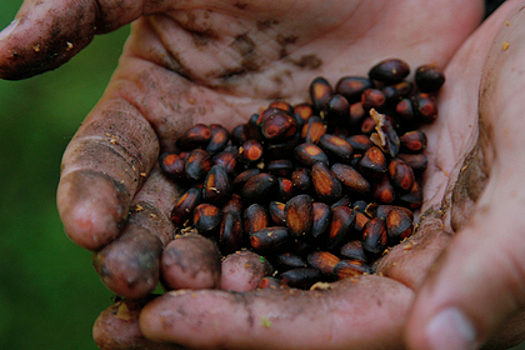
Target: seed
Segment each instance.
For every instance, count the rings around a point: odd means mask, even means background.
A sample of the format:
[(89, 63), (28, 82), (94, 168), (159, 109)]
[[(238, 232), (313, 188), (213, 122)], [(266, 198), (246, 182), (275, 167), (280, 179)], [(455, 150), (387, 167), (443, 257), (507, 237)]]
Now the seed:
[(388, 172), (390, 177), (393, 181), (395, 185), (399, 187), (401, 191), (406, 192), (411, 190), (415, 182), (415, 176), (413, 171), (411, 167), (406, 164), (406, 163), (399, 159), (393, 159), (389, 164), (388, 168)]
[(203, 124), (197, 124), (190, 128), (181, 135), (178, 139), (176, 143), (177, 147), (183, 150), (191, 150), (195, 148), (207, 145), (210, 140), (212, 134), (210, 129), (207, 125)]
[(206, 176), (202, 190), (202, 199), (207, 202), (214, 203), (220, 205), (227, 201), (230, 197), (232, 191), (228, 175), (224, 166), (219, 164), (220, 165), (214, 165), (208, 172)]
[(393, 202), (396, 197), (396, 192), (389, 179), (386, 174), (381, 180), (374, 185), (373, 193), (372, 193), (374, 200), (380, 203), (385, 204), (389, 204)]
[(344, 195), (338, 200), (330, 205), (331, 210), (332, 209), (338, 206), (349, 206), (350, 208), (351, 202), (351, 201), (348, 195)]
[(416, 113), (411, 99), (409, 98), (405, 98), (400, 100), (397, 104), (395, 109), (397, 114), (400, 118), (401, 119), (406, 122), (411, 122), (415, 119), (415, 115)]
[(303, 126), (301, 132), (301, 138), (307, 143), (311, 143), (315, 144), (319, 142), (320, 137), (326, 133), (327, 126), (322, 120), (322, 119), (316, 116), (312, 116)]
[(263, 141), (264, 137), (261, 131), (259, 121), (260, 115), (258, 114), (252, 114), (249, 118), (247, 123), (245, 125), (244, 130), (247, 142), (249, 140)]
[(311, 167), (318, 162), (323, 162), (327, 164), (329, 161), (327, 156), (320, 147), (314, 144), (310, 143), (302, 143), (296, 147), (294, 151), (295, 159), (300, 163), (305, 166)]
[(241, 162), (250, 164), (259, 162), (262, 158), (264, 150), (263, 145), (258, 141), (253, 139), (249, 139), (251, 140), (246, 141), (243, 145), (239, 147), (237, 155), (237, 159)]
[(240, 191), (246, 183), (249, 180), (260, 173), (260, 170), (257, 168), (249, 168), (237, 175), (232, 182), (233, 187), (235, 191)]
[(231, 211), (241, 214), (243, 209), (243, 205), (241, 196), (237, 194), (233, 193), (229, 201), (223, 206), (222, 211), (224, 213)]
[(382, 220), (386, 220), (386, 216), (387, 218), (389, 212), (394, 209), (398, 210), (402, 210), (410, 219), (412, 222), (413, 220), (413, 214), (411, 210), (407, 208), (399, 206), (389, 205), (377, 205), (373, 210), (373, 216), (378, 218)]
[(351, 146), (355, 153), (363, 153), (369, 148), (374, 145), (373, 144), (370, 139), (369, 136), (361, 134), (357, 134), (359, 135), (353, 135), (346, 139), (347, 141)]
[(286, 225), (293, 236), (298, 237), (306, 235), (310, 233), (313, 224), (312, 205), (313, 201), (311, 197), (305, 194), (301, 194), (290, 199), (286, 204), (284, 209), (286, 217)]
[(383, 177), (387, 170), (387, 165), (385, 156), (381, 150), (376, 146), (372, 146), (365, 152), (359, 162), (359, 169), (362, 174), (371, 178), (375, 179)]
[(285, 203), (275, 201), (271, 201), (269, 205), (268, 210), (273, 223), (277, 226), (286, 226), (286, 224)]
[(171, 213), (171, 220), (178, 225), (182, 224), (192, 216), (192, 213), (196, 206), (200, 204), (201, 198), (201, 190), (195, 187), (191, 187), (178, 199)]
[(286, 202), (290, 199), (295, 195), (295, 188), (292, 181), (287, 178), (281, 177), (277, 179), (277, 184), (278, 192), (277, 199), (281, 201)]
[(356, 196), (363, 197), (367, 195), (370, 191), (371, 187), (369, 182), (355, 169), (352, 166), (344, 164), (337, 163), (332, 165), (331, 169), (336, 178), (340, 181), (345, 190)]
[(349, 110), (349, 116), (347, 125), (352, 128), (354, 128), (362, 123), (365, 118), (367, 115), (367, 113), (363, 107), (362, 103), (360, 101), (350, 105)]
[(334, 274), (334, 266), (341, 260), (337, 256), (329, 252), (325, 251), (319, 251), (317, 252), (313, 252), (308, 255), (307, 260), (309, 265), (314, 268), (319, 270), (322, 273), (329, 276)]
[(399, 59), (388, 59), (380, 62), (371, 68), (368, 74), (370, 79), (391, 84), (399, 82), (404, 79), (408, 75), (410, 71), (409, 67), (407, 63)]
[(279, 277), (282, 284), (288, 286), (292, 288), (305, 289), (309, 289), (312, 285), (321, 280), (322, 276), (319, 270), (311, 268), (296, 268), (283, 272)]
[(340, 206), (332, 209), (332, 218), (329, 230), (329, 235), (328, 240), (326, 245), (329, 250), (332, 250), (345, 240), (349, 235), (355, 223), (356, 214), (355, 214), (354, 210), (346, 206)]
[(357, 211), (356, 212), (356, 218), (355, 222), (354, 229), (356, 232), (362, 232), (363, 229), (366, 224), (370, 219), (368, 216), (361, 212)]
[(265, 167), (265, 171), (276, 177), (289, 177), (295, 168), (294, 165), (291, 160), (285, 159), (276, 159), (278, 160), (273, 160), (266, 163)]
[(313, 221), (311, 231), (311, 235), (314, 239), (318, 240), (320, 237), (324, 237), (328, 230), (330, 226), (331, 221), (332, 211), (331, 207), (326, 204), (322, 202), (314, 202), (312, 206), (313, 217)]
[(343, 96), (338, 94), (333, 94), (324, 106), (322, 114), (324, 118), (325, 122), (335, 126), (341, 126), (346, 125), (349, 115), (349, 107), (350, 105), (347, 99)]
[(293, 157), (295, 147), (299, 144), (296, 140), (287, 140), (286, 142), (274, 144), (272, 143), (266, 143), (264, 151), (264, 157), (266, 161), (283, 159), (287, 159)]
[(398, 154), (398, 158), (402, 160), (412, 168), (415, 173), (420, 173), (426, 170), (428, 162), (427, 158), (424, 154), (420, 153), (418, 154)]
[(361, 126), (361, 133), (365, 135), (370, 135), (375, 129), (376, 125), (374, 121), (371, 117), (368, 116), (364, 118), (364, 119)]
[(163, 153), (159, 158), (159, 163), (161, 170), (165, 175), (171, 179), (176, 180), (181, 180), (185, 178), (185, 161), (178, 155), (174, 153)]
[(437, 105), (434, 96), (427, 93), (418, 93), (412, 97), (412, 101), (414, 106), (415, 114), (416, 118), (423, 124), (430, 124), (434, 122), (437, 117)]
[(385, 222), (382, 219), (374, 218), (369, 221), (365, 226), (363, 230), (363, 249), (367, 252), (371, 254), (376, 255), (380, 254), (385, 248), (387, 243), (387, 235)]
[(358, 240), (354, 240), (356, 241), (351, 241), (343, 245), (340, 250), (340, 254), (344, 259), (353, 260), (358, 260), (366, 263), (367, 259), (366, 255), (363, 248), (362, 242)]
[(310, 172), (312, 179), (314, 189), (319, 200), (328, 203), (332, 203), (339, 199), (342, 195), (342, 186), (338, 179), (334, 175), (328, 167), (324, 162), (316, 162), (312, 167)]
[(405, 80), (398, 83), (392, 85), (386, 86), (382, 89), (384, 95), (387, 103), (397, 103), (397, 101), (403, 98), (407, 97), (412, 93), (413, 89), (413, 83), (409, 81)]
[(423, 65), (417, 68), (415, 74), (415, 81), (420, 90), (424, 92), (435, 92), (441, 88), (445, 81), (445, 77), (441, 68), (433, 64)]
[(214, 236), (218, 229), (219, 229), (222, 217), (222, 214), (219, 208), (211, 204), (207, 203), (203, 203), (194, 208), (193, 215), (193, 220), (196, 228), (199, 234), (206, 236)]
[(281, 100), (277, 100), (275, 101), (274, 101), (269, 104), (269, 108), (277, 108), (282, 110), (288, 113), (288, 114), (292, 114), (293, 112), (293, 108), (288, 102)]
[(341, 78), (337, 83), (335, 89), (337, 93), (344, 96), (350, 103), (354, 103), (360, 100), (362, 92), (366, 89), (373, 87), (373, 83), (366, 77), (354, 76), (346, 76)]
[(276, 178), (272, 175), (267, 173), (261, 173), (254, 176), (247, 181), (241, 190), (241, 195), (246, 202), (265, 202), (269, 201), (270, 197), (270, 193), (274, 190), (276, 182)]
[(246, 125), (244, 124), (239, 124), (232, 130), (231, 135), (231, 139), (233, 144), (239, 146), (241, 145), (248, 140), (248, 138), (246, 132)]
[(218, 124), (214, 124), (209, 127), (210, 128), (211, 136), (209, 141), (205, 149), (209, 154), (213, 155), (223, 151), (226, 147), (230, 139), (230, 134), (227, 129), (222, 126)]
[(186, 177), (190, 180), (197, 182), (204, 180), (206, 174), (212, 166), (212, 161), (211, 157), (209, 153), (201, 149), (193, 149), (190, 153), (185, 165)]
[(414, 182), (414, 184), (412, 188), (409, 193), (401, 195), (397, 198), (401, 201), (400, 202), (407, 206), (409, 208), (413, 210), (417, 209), (421, 206), (422, 202), (422, 192), (420, 184), (418, 182)]
[(373, 108), (379, 110), (385, 105), (386, 101), (385, 96), (382, 91), (378, 89), (371, 88), (363, 91), (361, 98), (361, 102), (363, 107), (365, 111)]
[(237, 152), (232, 151), (228, 150), (225, 150), (215, 155), (212, 160), (215, 165), (220, 165), (224, 166), (225, 170), (228, 175), (232, 175), (236, 173), (238, 166), (238, 164), (236, 154)]
[(261, 129), (262, 133), (267, 140), (274, 141), (280, 141), (284, 139), (288, 138), (292, 136), (296, 133), (297, 127), (297, 123), (295, 119), (289, 115), (282, 111), (269, 116), (263, 123)]
[(275, 254), (274, 260), (276, 264), (279, 271), (284, 271), (296, 268), (306, 268), (307, 264), (300, 255), (298, 255), (288, 252), (283, 253)]
[(323, 107), (330, 98), (333, 93), (333, 89), (332, 88), (327, 80), (321, 77), (317, 77), (311, 82), (309, 90), (312, 103), (315, 112), (319, 113), (323, 108)]
[(313, 106), (307, 103), (302, 103), (297, 105), (294, 108), (293, 114), (296, 119), (298, 126), (303, 126), (309, 118), (313, 116)]
[(252, 247), (256, 252), (261, 253), (271, 252), (275, 252), (284, 249), (290, 238), (290, 236), (287, 228), (283, 226), (273, 226), (261, 229), (255, 232), (250, 235), (250, 243)]
[(400, 137), (401, 147), (401, 151), (412, 153), (418, 153), (423, 151), (426, 147), (427, 143), (427, 139), (426, 135), (423, 131), (419, 130), (414, 130), (416, 131), (411, 131), (406, 133)]
[(243, 230), (242, 225), (241, 218), (238, 212), (232, 211), (228, 211), (223, 215), (220, 227), (219, 236), (219, 241), (218, 243), (222, 253), (225, 255), (232, 253), (238, 250), (242, 247), (243, 239)]
[(310, 170), (306, 168), (299, 168), (294, 171), (291, 176), (293, 185), (297, 192), (308, 193), (309, 193), (312, 188), (313, 188), (313, 184), (312, 179), (310, 175)]
[(275, 290), (280, 289), (283, 287), (280, 280), (275, 277), (268, 276), (264, 276), (259, 283), (258, 288), (261, 289), (273, 289)]
[(339, 281), (347, 278), (355, 277), (360, 275), (369, 274), (371, 273), (371, 269), (360, 260), (341, 260), (334, 268), (334, 273), (337, 277)]
[(259, 204), (255, 203), (246, 208), (243, 214), (244, 230), (248, 235), (267, 227), (270, 226), (270, 222), (269, 217), (265, 208)]
[(412, 219), (407, 215), (405, 211), (399, 208), (393, 208), (388, 214), (385, 221), (388, 235), (389, 238), (397, 241), (405, 238), (411, 235), (413, 226), (412, 225)]
[(349, 163), (353, 158), (353, 149), (349, 142), (343, 138), (332, 134), (324, 134), (320, 139), (318, 144), (321, 149), (327, 154), (328, 158), (333, 160), (336, 162)]

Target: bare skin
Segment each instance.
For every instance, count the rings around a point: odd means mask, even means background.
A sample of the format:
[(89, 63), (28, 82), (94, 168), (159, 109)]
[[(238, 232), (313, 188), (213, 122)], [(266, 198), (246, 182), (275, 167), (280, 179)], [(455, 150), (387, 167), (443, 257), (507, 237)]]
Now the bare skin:
[[(0, 33), (0, 76), (18, 80), (59, 66), (90, 41), (90, 37), (135, 20), (118, 68), (101, 100), (86, 119), (66, 150), (57, 202), (67, 235), (79, 245), (94, 251), (108, 248), (124, 228), (131, 235), (134, 227), (126, 226), (129, 211), (139, 198), (167, 216), (170, 201), (145, 190), (162, 186), (152, 170), (160, 151), (173, 149), (173, 139), (189, 126), (198, 122), (213, 122), (232, 127), (275, 98), (284, 98), (293, 103), (306, 100), (306, 87), (315, 76), (323, 76), (333, 83), (344, 74), (364, 75), (372, 64), (386, 57), (402, 57), (413, 67), (430, 62), (446, 67), (447, 80), (439, 100), (440, 118), (427, 129), (429, 163), (424, 185), (426, 215), (413, 239), (391, 252), (380, 267), (381, 276), (375, 275), (333, 284), (328, 290), (307, 292), (273, 291), (238, 293), (211, 290), (169, 293), (147, 304), (140, 315), (140, 330), (149, 339), (196, 348), (261, 349), (265, 348), (344, 349), (440, 349), (438, 341), (449, 341), (440, 348), (467, 350), (469, 343), (500, 349), (523, 340), (523, 318), (518, 317), (525, 300), (523, 205), (519, 166), (523, 159), (520, 115), (524, 102), (519, 93), (525, 83), (522, 74), (525, 20), (524, 1), (509, 1), (479, 28), (483, 6), (482, 1), (372, 1), (294, 2), (128, 1), (82, 1), (26, 2), (18, 16), (19, 22), (10, 35)], [(443, 320), (462, 325), (462, 340), (445, 328)], [(146, 216), (138, 229), (153, 232)], [(504, 51), (503, 42), (511, 43)], [(159, 235), (160, 245), (167, 244)]]

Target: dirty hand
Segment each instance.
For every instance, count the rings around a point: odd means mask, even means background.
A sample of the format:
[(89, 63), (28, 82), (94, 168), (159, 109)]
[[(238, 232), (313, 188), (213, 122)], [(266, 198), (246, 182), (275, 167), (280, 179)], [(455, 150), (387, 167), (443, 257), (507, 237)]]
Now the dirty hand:
[[(230, 128), (276, 97), (294, 102), (306, 99), (305, 87), (318, 74), (332, 81), (346, 74), (365, 74), (370, 65), (386, 57), (403, 57), (412, 67), (431, 62), (445, 66), (457, 49), (481, 21), (483, 2), (446, 1), (438, 4), (420, 1), (332, 2), (251, 2), (101, 1), (70, 1), (25, 2), (12, 26), (0, 34), (0, 77), (19, 80), (60, 66), (89, 42), (95, 34), (107, 32), (136, 19), (119, 65), (102, 99), (88, 116), (66, 150), (57, 202), (68, 237), (83, 247), (98, 252), (95, 262), (106, 284), (121, 295), (132, 298), (147, 294), (158, 281), (158, 256), (173, 234), (169, 213), (180, 188), (165, 181), (154, 166), (159, 152), (173, 150), (173, 140), (187, 127), (198, 122), (220, 123)], [(384, 261), (381, 270), (386, 277), (366, 276), (357, 282), (336, 283), (330, 291), (291, 294), (277, 291), (241, 294), (213, 291), (168, 294), (150, 303), (141, 316), (142, 331), (152, 339), (205, 348), (349, 348), (374, 349), (403, 347), (402, 331), (418, 288), (434, 258), (450, 240), (443, 228), (448, 229), (448, 205), (443, 213), (429, 215), (412, 241), (413, 249), (399, 248)], [(480, 74), (487, 50), (504, 17), (473, 37), (446, 70), (452, 78), (441, 101), (443, 120), (428, 130), (433, 166), (428, 173), (425, 208), (440, 208), (455, 180), (453, 170), (473, 145), (463, 135), (477, 125), (476, 101)], [(493, 259), (478, 262), (486, 276), (453, 275), (455, 290), (446, 297), (467, 295), (471, 290), (480, 296), (475, 301), (488, 309), (472, 315), (481, 342), (517, 308), (520, 295), (494, 302), (497, 294), (519, 285), (508, 280), (511, 269), (497, 275), (510, 259), (497, 258), (498, 265), (488, 265)], [(426, 325), (431, 313), (441, 309), (447, 300), (429, 301), (426, 286), (416, 304), (413, 316), (410, 341), (418, 346), (427, 340), (417, 328)], [(443, 263), (454, 257), (459, 262), (477, 254), (480, 232), (466, 243), (455, 242)], [(504, 100), (506, 110), (513, 104), (492, 92), (485, 119), (499, 117), (492, 108)], [(509, 186), (511, 181), (495, 177), (504, 170), (490, 167), (485, 169), (493, 195), (496, 180)], [(507, 70), (495, 77), (518, 89)], [(100, 269), (100, 261), (109, 256), (126, 256)], [(503, 131), (489, 139), (496, 150), (497, 137), (510, 143)], [(470, 254), (454, 253), (454, 248), (468, 245)], [(507, 235), (518, 235), (511, 229), (520, 216), (503, 232)], [(485, 249), (495, 246), (489, 238), (483, 240)], [(454, 135), (462, 135), (461, 142), (448, 143)], [(486, 283), (484, 277), (491, 276), (501, 283)], [(502, 343), (517, 339), (511, 331)], [(485, 203), (495, 203), (496, 199), (484, 194)], [(451, 276), (437, 273), (434, 278), (440, 281)], [(507, 158), (496, 152), (499, 159), (498, 168)], [(459, 195), (458, 206), (469, 201)], [(511, 1), (506, 9), (520, 5)], [(510, 247), (519, 252), (519, 243)], [(480, 220), (489, 220), (492, 216), (484, 215)], [(491, 226), (483, 223), (484, 232)], [(442, 273), (449, 271), (444, 263)]]

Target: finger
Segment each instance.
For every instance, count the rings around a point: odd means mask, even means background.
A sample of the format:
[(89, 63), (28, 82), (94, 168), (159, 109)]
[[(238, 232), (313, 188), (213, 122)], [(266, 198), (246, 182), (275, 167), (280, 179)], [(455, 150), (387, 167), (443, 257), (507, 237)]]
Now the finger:
[(156, 343), (145, 338), (142, 334), (139, 327), (139, 316), (143, 306), (151, 298), (138, 301), (123, 300), (112, 305), (99, 315), (93, 327), (93, 337), (98, 347), (102, 350), (126, 350), (130, 349), (141, 350), (182, 350), (183, 348), (176, 345)]
[(257, 288), (262, 278), (272, 274), (273, 269), (269, 262), (263, 257), (250, 251), (244, 250), (242, 251), (238, 251), (226, 257), (222, 264), (222, 269), (223, 273), (221, 277), (221, 281), (220, 285), (221, 289), (230, 291), (243, 292), (253, 290)]
[(174, 237), (174, 228), (170, 218), (171, 209), (180, 192), (179, 188), (166, 180), (157, 167), (150, 175), (144, 185), (134, 198), (129, 219), (121, 235), (113, 242), (94, 254), (93, 259), (94, 266), (104, 284), (116, 294), (126, 298), (137, 299), (145, 297), (155, 289), (159, 281), (160, 256), (164, 248)]
[(334, 284), (330, 290), (300, 291), (291, 289), (279, 290), (262, 290), (244, 293), (236, 293), (221, 291), (185, 291), (169, 293), (146, 305), (140, 317), (140, 328), (147, 338), (157, 341), (172, 342), (197, 349), (269, 349), (273, 348), (286, 349), (382, 349), (401, 349), (400, 336), (409, 305), (412, 301), (413, 295), (412, 291), (395, 281), (371, 275)]
[[(525, 307), (525, 278), (524, 263), (525, 240), (523, 215), (525, 194), (516, 164), (522, 164), (523, 137), (519, 136), (524, 125), (519, 115), (524, 103), (514, 94), (524, 88), (525, 82), (516, 78), (515, 70), (523, 65), (524, 40), (521, 34), (525, 20), (525, 16), (521, 11), (524, 1), (507, 2), (505, 17), (496, 16), (502, 29), (493, 40), (494, 44), (489, 53), (481, 86), (480, 119), (480, 141), (483, 167), (476, 168), (488, 170), (488, 185), (480, 195), (475, 182), (479, 177), (470, 175), (461, 177), (456, 186), (460, 188), (452, 211), (457, 210), (456, 217), (468, 220), (445, 253), (441, 256), (419, 294), (409, 321), (407, 337), (409, 345), (414, 349), (473, 349), (489, 341), (492, 348), (501, 348), (514, 344), (524, 338), (523, 329), (517, 329), (516, 324), (523, 321), (523, 314), (517, 315)], [(462, 206), (461, 200), (473, 200), (468, 195), (470, 185), (476, 190), (477, 202)], [(513, 51), (501, 45), (505, 42), (512, 43)]]
[(72, 0), (34, 1), (26, 0), (20, 9), (14, 21), (0, 33), (0, 78), (17, 80), (30, 77), (58, 67), (69, 60), (82, 49), (90, 43), (94, 35), (114, 30), (136, 19), (142, 15), (146, 15), (161, 11), (170, 3), (146, 0), (138, 1), (128, 0), (124, 1), (106, 0)]

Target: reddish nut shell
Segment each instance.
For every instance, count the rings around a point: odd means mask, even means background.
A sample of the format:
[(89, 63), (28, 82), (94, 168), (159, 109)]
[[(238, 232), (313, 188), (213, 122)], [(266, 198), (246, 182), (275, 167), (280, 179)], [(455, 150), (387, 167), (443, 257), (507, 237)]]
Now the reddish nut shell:
[(359, 169), (363, 175), (376, 179), (383, 177), (387, 170), (387, 163), (386, 158), (383, 152), (376, 146), (372, 146), (365, 152), (359, 162)]
[(222, 253), (225, 255), (230, 254), (238, 250), (242, 247), (243, 239), (243, 227), (241, 217), (238, 212), (232, 211), (228, 211), (223, 215), (222, 220), (220, 226), (219, 235), (219, 239), (218, 243)]
[(318, 162), (323, 162), (327, 164), (329, 163), (328, 157), (321, 148), (314, 144), (310, 143), (302, 143), (296, 147), (294, 151), (295, 159), (300, 163), (305, 166), (312, 166)]
[(321, 77), (317, 77), (311, 82), (309, 90), (310, 94), (311, 101), (315, 112), (319, 113), (323, 108), (323, 107), (330, 98), (333, 93), (333, 89), (329, 83), (326, 79)]
[(276, 178), (272, 175), (267, 173), (261, 173), (249, 179), (245, 184), (241, 190), (241, 196), (248, 202), (268, 202), (270, 199), (270, 194), (274, 190), (276, 182)]
[(282, 110), (291, 115), (292, 115), (294, 110), (293, 106), (288, 103), (288, 102), (281, 100), (274, 100), (276, 101), (272, 101), (269, 105), (269, 108), (276, 108)]
[(354, 152), (359, 153), (363, 153), (369, 148), (374, 145), (370, 139), (370, 137), (366, 135), (360, 134), (356, 135), (352, 135), (346, 139), (347, 141), (351, 146)]
[(203, 124), (197, 124), (187, 130), (178, 138), (176, 143), (177, 147), (183, 150), (190, 150), (198, 147), (207, 145), (210, 140), (212, 134), (210, 129), (207, 125)]
[(442, 69), (438, 66), (434, 64), (430, 64), (426, 65), (423, 65), (417, 68), (415, 74), (415, 81), (420, 90), (424, 92), (435, 92), (441, 88), (445, 81), (445, 77)]
[(159, 164), (162, 172), (168, 177), (176, 181), (185, 179), (185, 160), (178, 155), (174, 153), (163, 153), (159, 158)]
[(313, 223), (313, 217), (312, 213), (313, 205), (313, 201), (311, 197), (305, 194), (301, 194), (290, 199), (286, 204), (284, 209), (286, 217), (286, 225), (293, 236), (298, 237), (306, 235), (310, 233)]
[(365, 110), (369, 110), (373, 108), (377, 110), (381, 109), (385, 105), (386, 101), (385, 96), (382, 91), (378, 89), (371, 88), (363, 91), (361, 98), (361, 104)]
[(235, 174), (238, 168), (238, 165), (236, 152), (230, 150), (226, 151), (226, 150), (216, 154), (213, 158), (213, 164), (217, 165), (221, 165), (224, 166), (225, 170), (226, 170), (227, 174), (231, 175)]
[(305, 142), (310, 143), (316, 144), (320, 140), (321, 136), (325, 134), (327, 127), (320, 117), (314, 116), (309, 119), (303, 126), (301, 132), (301, 137)]
[(281, 140), (292, 137), (296, 133), (297, 127), (297, 123), (295, 119), (291, 116), (282, 111), (279, 113), (275, 113), (268, 117), (264, 122), (261, 127), (262, 133), (267, 140), (274, 141)]
[(232, 189), (226, 168), (221, 164), (212, 166), (206, 176), (202, 189), (202, 200), (206, 202), (213, 203), (217, 205), (220, 205), (226, 202), (230, 198)]
[(390, 239), (397, 240), (401, 240), (411, 235), (412, 233), (413, 226), (411, 217), (403, 210), (399, 208), (393, 208), (388, 214), (385, 221), (388, 235)]
[(262, 158), (264, 152), (264, 148), (260, 142), (254, 139), (250, 139), (240, 146), (238, 150), (237, 157), (238, 160), (243, 163), (255, 163), (259, 162)]
[(308, 264), (312, 267), (318, 269), (322, 273), (330, 276), (334, 274), (334, 267), (341, 259), (335, 255), (329, 252), (325, 251), (317, 251), (309, 254), (307, 258)]
[(324, 106), (322, 114), (326, 123), (335, 126), (342, 126), (346, 125), (348, 120), (349, 114), (349, 109), (350, 105), (347, 99), (344, 96), (337, 94), (332, 95)]
[(353, 158), (353, 149), (349, 142), (343, 138), (332, 134), (324, 134), (320, 139), (318, 145), (327, 155), (331, 159), (335, 161), (345, 163), (349, 163)]
[(207, 145), (205, 149), (209, 154), (214, 155), (224, 150), (226, 147), (230, 139), (230, 134), (228, 130), (222, 126), (218, 124), (214, 124), (209, 127), (210, 128), (211, 136)]
[(387, 237), (386, 225), (384, 221), (378, 218), (374, 218), (369, 221), (365, 226), (363, 230), (363, 247), (365, 251), (373, 255), (377, 255), (381, 253), (385, 248), (387, 243), (388, 235)]
[(311, 236), (317, 240), (325, 236), (330, 226), (332, 214), (332, 210), (330, 206), (322, 202), (314, 202), (312, 206), (313, 216), (313, 221), (311, 231)]
[(344, 280), (344, 279), (372, 273), (370, 267), (366, 265), (360, 260), (342, 260), (334, 266), (334, 273), (337, 277), (338, 280)]
[(212, 159), (209, 153), (201, 149), (193, 149), (190, 153), (186, 162), (185, 167), (186, 177), (190, 180), (196, 182), (203, 181), (207, 173), (213, 165)]
[(308, 103), (302, 103), (295, 106), (294, 107), (293, 114), (297, 121), (298, 125), (302, 126), (303, 125), (305, 124), (308, 119), (314, 115), (312, 105)]
[(398, 82), (402, 80), (409, 75), (410, 71), (408, 64), (405, 61), (395, 58), (384, 60), (378, 63), (371, 68), (368, 74), (370, 79), (382, 82), (389, 83), (394, 83)]
[(372, 194), (374, 199), (378, 202), (384, 204), (390, 204), (395, 200), (396, 196), (396, 192), (387, 175), (385, 175), (380, 181), (375, 184)]
[(346, 239), (347, 239), (355, 223), (356, 214), (354, 210), (346, 206), (340, 206), (332, 209), (332, 217), (330, 226), (329, 231), (328, 240), (326, 245), (329, 250), (333, 249), (336, 247)]
[(421, 152), (426, 148), (427, 142), (427, 138), (425, 133), (421, 130), (416, 130), (414, 131), (410, 131), (404, 134), (400, 137), (401, 151), (412, 153), (416, 153)]
[(367, 89), (373, 87), (373, 82), (369, 79), (365, 77), (357, 76), (345, 76), (340, 78), (336, 85), (335, 89), (337, 93), (345, 97), (350, 103), (354, 103), (360, 100), (362, 92)]
[(267, 227), (255, 232), (250, 235), (250, 243), (252, 247), (256, 252), (261, 253), (272, 252), (277, 252), (283, 249), (290, 240), (290, 236), (289, 232), (287, 228), (283, 226), (270, 226), (272, 227)]
[(420, 173), (426, 170), (428, 164), (428, 160), (426, 156), (424, 154), (420, 153), (418, 154), (398, 154), (398, 158), (402, 160), (412, 168), (415, 173)]
[(269, 203), (268, 211), (274, 225), (279, 226), (286, 226), (286, 224), (285, 203), (276, 201), (273, 201)]
[(362, 197), (366, 196), (370, 192), (371, 188), (370, 184), (356, 169), (349, 165), (337, 163), (330, 168), (335, 176), (341, 183), (344, 189), (357, 196)]
[(310, 170), (306, 168), (299, 168), (294, 171), (291, 176), (292, 181), (293, 185), (297, 192), (301, 192), (306, 193), (310, 192), (313, 186), (312, 179), (310, 174)]
[(386, 86), (382, 89), (384, 95), (387, 103), (397, 103), (401, 99), (410, 96), (414, 88), (413, 83), (407, 80), (405, 80), (398, 83), (392, 85)]
[(206, 236), (211, 236), (218, 232), (222, 217), (222, 213), (220, 209), (212, 204), (207, 203), (203, 203), (194, 208), (193, 215), (193, 219), (195, 227), (200, 234)]
[(404, 192), (410, 191), (415, 183), (415, 176), (412, 168), (400, 159), (393, 159), (389, 164), (388, 169), (388, 173), (394, 184)]
[(364, 262), (368, 261), (361, 241), (357, 240), (354, 241), (351, 241), (347, 243), (340, 248), (340, 254), (342, 258), (350, 260), (358, 260)]
[(191, 187), (177, 200), (175, 205), (171, 213), (171, 219), (175, 224), (180, 225), (187, 221), (192, 215), (192, 213), (196, 206), (200, 204), (201, 198), (201, 190), (195, 187)]
[(270, 226), (270, 221), (266, 208), (259, 204), (255, 203), (246, 208), (243, 214), (244, 230), (248, 235), (267, 227)]
[(310, 173), (312, 178), (313, 186), (315, 190), (316, 195), (319, 200), (326, 203), (332, 203), (338, 200), (342, 195), (342, 186), (338, 179), (334, 175), (328, 167), (324, 162), (318, 162), (313, 165)]
[(322, 276), (319, 270), (311, 268), (297, 268), (286, 271), (281, 274), (279, 278), (282, 284), (292, 288), (305, 289), (309, 289), (312, 285), (321, 280)]

